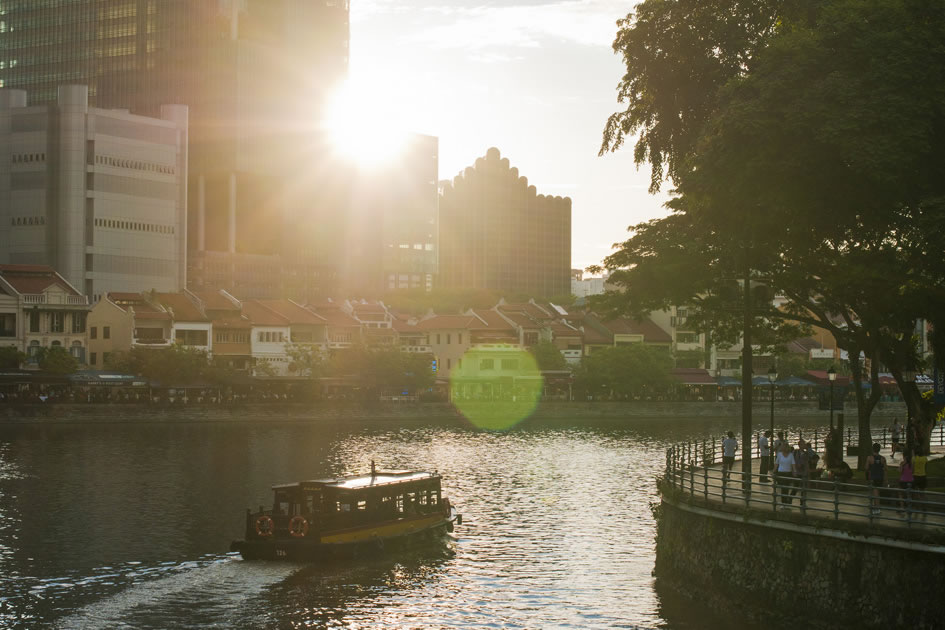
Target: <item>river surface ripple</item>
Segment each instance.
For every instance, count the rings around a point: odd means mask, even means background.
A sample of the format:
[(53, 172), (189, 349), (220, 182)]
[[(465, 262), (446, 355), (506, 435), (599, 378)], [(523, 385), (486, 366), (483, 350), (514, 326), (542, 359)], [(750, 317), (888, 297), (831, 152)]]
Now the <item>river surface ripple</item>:
[[(393, 421), (139, 425), (119, 424), (0, 426), (0, 628), (663, 628), (670, 629), (751, 627), (738, 617), (720, 620), (654, 583), (654, 524), (649, 505), (658, 499), (654, 482), (664, 463), (664, 448), (673, 441), (719, 437), (739, 420), (665, 418), (652, 420), (527, 422), (507, 432), (488, 432), (455, 422)], [(465, 517), (443, 547), (326, 566), (244, 561), (227, 551), (230, 541), (243, 537), (244, 509), (271, 503), (271, 484), (367, 471), (373, 458), (383, 468), (437, 469), (444, 477), (444, 491)], [(814, 427), (811, 420), (799, 419), (792, 426)]]

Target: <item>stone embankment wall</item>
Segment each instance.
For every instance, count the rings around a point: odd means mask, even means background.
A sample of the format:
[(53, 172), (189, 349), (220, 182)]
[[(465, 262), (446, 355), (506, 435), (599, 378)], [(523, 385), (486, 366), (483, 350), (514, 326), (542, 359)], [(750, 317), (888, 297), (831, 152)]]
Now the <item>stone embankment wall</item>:
[(945, 628), (945, 548), (940, 544), (898, 540), (879, 536), (859, 535), (773, 521), (769, 523), (746, 521), (739, 516), (673, 502), (665, 497), (655, 509), (657, 520), (656, 574), (660, 582), (733, 620), (746, 616), (773, 628), (908, 628), (916, 630)]
[[(199, 404), (72, 404), (66, 403), (0, 404), (0, 423), (91, 422), (224, 422), (303, 421), (318, 419), (456, 419), (460, 413), (449, 403), (389, 403), (367, 404), (332, 402), (308, 403), (250, 403), (227, 405)], [(741, 418), (741, 405), (737, 403), (662, 402), (549, 402), (539, 404), (532, 418), (536, 420), (549, 419), (602, 419), (692, 417)], [(815, 402), (788, 402), (775, 405), (775, 417), (827, 417), (827, 412), (818, 409)], [(900, 403), (883, 403), (873, 413), (874, 417), (905, 416), (905, 407)], [(754, 418), (759, 421), (769, 418), (770, 406), (759, 402), (754, 409)], [(847, 426), (856, 426), (856, 408), (848, 408), (845, 415)], [(489, 403), (478, 403), (488, 410)]]

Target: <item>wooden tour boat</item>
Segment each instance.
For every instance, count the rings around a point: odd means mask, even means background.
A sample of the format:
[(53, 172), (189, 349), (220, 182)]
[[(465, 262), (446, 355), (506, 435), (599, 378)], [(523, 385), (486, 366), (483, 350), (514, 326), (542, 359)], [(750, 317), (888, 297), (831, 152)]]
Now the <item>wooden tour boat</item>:
[(272, 509), (247, 510), (245, 540), (231, 543), (231, 551), (238, 551), (246, 559), (316, 560), (393, 548), (440, 537), (453, 530), (454, 523), (462, 524), (462, 517), (441, 493), (441, 477), (435, 472), (376, 470), (373, 460), (370, 474), (308, 481), (273, 486), (274, 498)]

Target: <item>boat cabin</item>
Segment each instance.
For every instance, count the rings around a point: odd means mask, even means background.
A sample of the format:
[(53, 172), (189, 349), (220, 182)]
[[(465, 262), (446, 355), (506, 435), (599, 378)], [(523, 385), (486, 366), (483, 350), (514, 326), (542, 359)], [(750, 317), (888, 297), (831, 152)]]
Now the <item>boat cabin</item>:
[(442, 512), (444, 508), (441, 493), (441, 478), (437, 473), (410, 471), (376, 471), (370, 474), (333, 479), (312, 480), (273, 486), (274, 502), (271, 511), (265, 510), (258, 513), (272, 517), (276, 537), (287, 534), (295, 517), (300, 516), (318, 532), (352, 528), (414, 516)]

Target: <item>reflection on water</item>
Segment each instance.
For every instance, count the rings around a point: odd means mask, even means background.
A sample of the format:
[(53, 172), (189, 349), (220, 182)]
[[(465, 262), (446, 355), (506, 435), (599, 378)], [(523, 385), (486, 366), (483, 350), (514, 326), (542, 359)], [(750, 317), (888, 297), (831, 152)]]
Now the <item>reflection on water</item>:
[[(483, 432), (460, 423), (347, 422), (0, 427), (0, 628), (337, 627), (669, 628), (728, 628), (734, 619), (718, 622), (686, 602), (653, 587), (653, 523), (648, 504), (657, 499), (653, 480), (664, 462), (663, 448), (674, 440), (719, 436), (738, 422), (700, 418), (590, 422), (527, 422), (510, 432)], [(445, 492), (464, 514), (463, 524), (443, 547), (379, 557), (366, 562), (319, 566), (245, 561), (226, 551), (231, 540), (242, 537), (245, 509), (271, 502), (272, 483), (366, 471), (372, 458), (384, 467), (436, 469), (443, 474)]]

